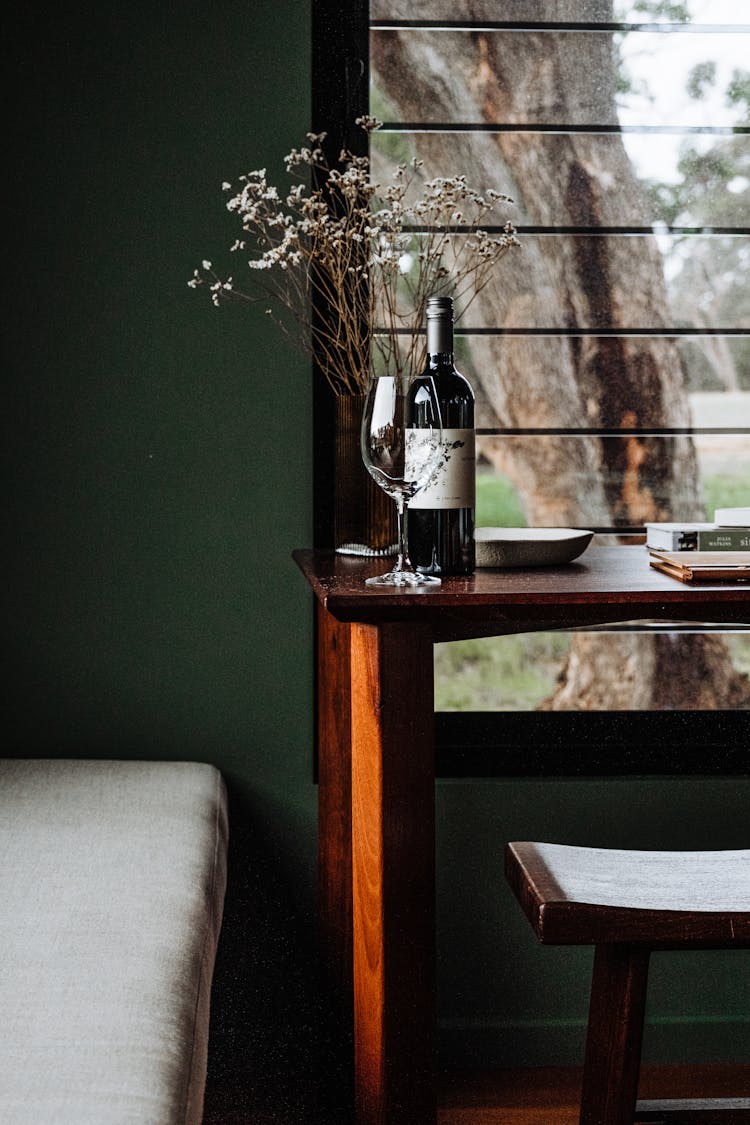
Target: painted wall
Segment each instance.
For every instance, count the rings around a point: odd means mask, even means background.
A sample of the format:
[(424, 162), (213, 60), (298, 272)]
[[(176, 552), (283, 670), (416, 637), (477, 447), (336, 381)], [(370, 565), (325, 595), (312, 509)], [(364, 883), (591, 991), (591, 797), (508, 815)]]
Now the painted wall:
[(274, 1), (260, 4), (79, 4), (39, 13), (32, 4), (15, 14), (18, 71), (14, 173), (19, 212), (9, 260), (13, 417), (9, 438), (13, 461), (14, 557), (19, 569), (9, 611), (13, 650), (11, 701), (14, 751), (210, 759), (222, 767), (235, 790), (274, 824), (279, 842), (308, 885), (315, 796), (311, 785), (311, 607), (289, 553), (311, 539), (309, 364), (282, 342), (261, 314), (217, 309), (186, 285), (202, 258), (225, 256), (235, 233), (220, 184), (258, 166), (280, 167), (283, 155), (309, 128), (309, 37), (307, 4)]
[[(314, 894), (316, 792), (312, 779), (312, 606), (289, 553), (311, 541), (311, 429), (308, 367), (260, 315), (214, 307), (185, 283), (204, 256), (218, 263), (237, 232), (224, 207), (221, 183), (255, 167), (280, 168), (284, 153), (303, 140), (309, 121), (309, 3), (295, 0), (265, 0), (251, 4), (101, 4), (86, 0), (71, 10), (16, 4), (9, 37), (15, 104), (8, 134), (5, 282), (7, 516), (12, 551), (6, 579), (4, 753), (33, 756), (104, 756), (210, 760), (223, 770), (232, 792), (234, 848), (253, 838), (275, 890), (246, 904), (252, 913), (264, 897), (268, 925), (253, 929), (254, 957), (282, 990), (305, 986), (287, 973), (296, 945), (291, 930), (309, 927)], [(735, 782), (585, 782), (441, 783), (439, 794), (441, 1005), (447, 1060), (549, 1062), (576, 1059), (585, 1015), (586, 952), (537, 950), (502, 885), (500, 857), (504, 839), (533, 835), (578, 841), (720, 846), (742, 843), (749, 791)], [(719, 1057), (731, 1054), (748, 1011), (726, 957), (703, 957), (695, 972), (715, 989), (701, 995), (670, 965), (657, 987), (654, 1015), (678, 1028), (676, 1039), (660, 1022), (651, 1040), (657, 1053), (671, 1052), (690, 1018), (708, 1019)], [(241, 929), (240, 894), (234, 890), (228, 918)], [(244, 972), (233, 962), (236, 989)]]

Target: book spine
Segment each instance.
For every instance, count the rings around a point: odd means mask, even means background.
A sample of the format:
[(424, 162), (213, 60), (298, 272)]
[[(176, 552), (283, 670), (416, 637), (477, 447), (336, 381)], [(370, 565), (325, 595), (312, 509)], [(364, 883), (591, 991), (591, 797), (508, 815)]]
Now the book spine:
[(709, 550), (716, 551), (737, 551), (750, 550), (750, 528), (718, 528), (710, 531), (698, 531), (696, 549), (703, 551)]
[(660, 529), (648, 528), (646, 543), (647, 548), (653, 549), (675, 551), (696, 549), (697, 531), (658, 528)]

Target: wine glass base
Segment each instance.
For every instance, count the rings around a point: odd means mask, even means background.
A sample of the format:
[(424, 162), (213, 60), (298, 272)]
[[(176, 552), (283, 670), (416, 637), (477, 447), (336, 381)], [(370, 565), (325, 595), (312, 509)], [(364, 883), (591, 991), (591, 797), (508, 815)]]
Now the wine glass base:
[(439, 577), (408, 571), (395, 570), (384, 574), (366, 579), (365, 584), (369, 586), (380, 586), (412, 588), (424, 588), (441, 585), (441, 581)]

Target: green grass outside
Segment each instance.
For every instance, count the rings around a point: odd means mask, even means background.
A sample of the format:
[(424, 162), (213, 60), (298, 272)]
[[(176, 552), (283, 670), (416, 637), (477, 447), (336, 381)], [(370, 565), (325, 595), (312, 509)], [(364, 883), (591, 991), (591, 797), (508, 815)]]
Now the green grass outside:
[[(480, 469), (477, 474), (476, 485), (476, 526), (511, 527), (526, 527), (527, 523), (522, 504), (515, 488), (510, 479), (487, 469)], [(712, 519), (714, 510), (721, 507), (734, 507), (747, 506), (750, 487), (747, 472), (734, 474), (724, 472), (705, 477), (702, 483), (704, 504), (708, 519)]]
[(445, 643), (435, 646), (435, 706), (437, 710), (454, 711), (476, 710), (480, 711), (533, 710), (554, 688), (556, 675), (561, 667), (570, 644), (570, 634), (562, 632), (529, 634)]
[(490, 470), (479, 470), (476, 479), (476, 526), (495, 527), (527, 527), (527, 521), (515, 487), (509, 479)]
[(747, 476), (732, 475), (725, 473), (705, 478), (703, 482), (703, 490), (704, 502), (708, 520), (712, 520), (715, 509), (722, 507), (743, 507), (747, 506), (750, 493), (750, 481)]

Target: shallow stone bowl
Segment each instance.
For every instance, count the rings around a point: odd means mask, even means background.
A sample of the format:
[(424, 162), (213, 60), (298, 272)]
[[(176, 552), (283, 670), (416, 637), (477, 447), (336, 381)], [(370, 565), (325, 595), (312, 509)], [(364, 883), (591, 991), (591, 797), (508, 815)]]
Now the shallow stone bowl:
[(593, 536), (593, 531), (567, 528), (515, 528), (477, 527), (475, 531), (476, 563), (477, 568), (494, 568), (527, 567), (566, 564), (578, 557), (585, 551)]

